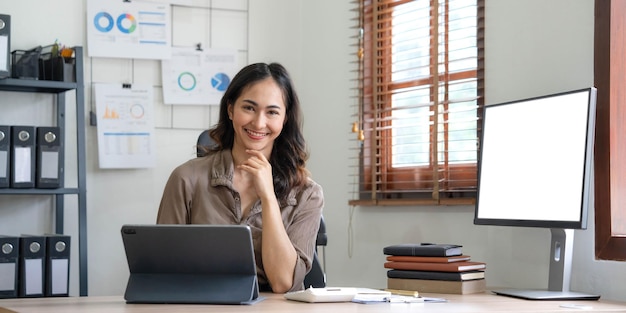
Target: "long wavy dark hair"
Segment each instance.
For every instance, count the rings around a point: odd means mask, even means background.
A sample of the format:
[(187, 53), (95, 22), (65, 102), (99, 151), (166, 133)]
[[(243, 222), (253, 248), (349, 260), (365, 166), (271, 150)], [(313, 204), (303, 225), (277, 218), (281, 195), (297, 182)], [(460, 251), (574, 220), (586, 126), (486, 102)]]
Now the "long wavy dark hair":
[(212, 149), (216, 151), (233, 148), (235, 132), (233, 124), (228, 115), (228, 106), (234, 104), (244, 90), (253, 84), (270, 77), (281, 87), (286, 107), (286, 120), (281, 133), (274, 142), (272, 151), (269, 161), (272, 167), (274, 182), (274, 187), (277, 198), (284, 200), (293, 188), (301, 187), (305, 184), (309, 174), (305, 167), (308, 155), (304, 138), (302, 134), (302, 115), (299, 101), (290, 77), (286, 69), (279, 63), (255, 63), (245, 67), (238, 72), (230, 83), (221, 100), (220, 105), (219, 122), (209, 130), (210, 136), (217, 144)]

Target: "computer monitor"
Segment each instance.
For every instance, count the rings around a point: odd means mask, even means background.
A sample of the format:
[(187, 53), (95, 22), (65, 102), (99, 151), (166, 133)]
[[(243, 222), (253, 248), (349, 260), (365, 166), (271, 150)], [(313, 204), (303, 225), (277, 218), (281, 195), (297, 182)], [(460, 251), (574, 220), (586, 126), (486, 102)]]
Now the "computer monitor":
[(484, 106), (480, 149), (477, 198), (474, 221), (475, 225), (489, 225), (545, 228), (551, 231), (549, 280), (547, 290), (522, 290), (518, 289), (492, 290), (497, 294), (529, 299), (598, 299), (599, 295), (591, 295), (569, 291), (574, 229), (586, 229), (590, 194), (595, 125), (596, 89), (594, 87), (497, 104)]

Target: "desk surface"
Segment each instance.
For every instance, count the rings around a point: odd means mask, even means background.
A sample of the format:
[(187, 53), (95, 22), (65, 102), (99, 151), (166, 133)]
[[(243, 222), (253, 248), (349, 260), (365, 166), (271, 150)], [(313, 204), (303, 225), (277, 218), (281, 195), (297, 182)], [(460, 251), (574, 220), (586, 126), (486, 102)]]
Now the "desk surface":
[[(96, 312), (109, 313), (124, 312), (128, 313), (137, 312), (213, 312), (298, 312), (302, 313), (311, 312), (335, 313), (352, 312), (407, 312), (411, 311), (430, 312), (505, 312), (509, 313), (522, 312), (626, 312), (626, 303), (607, 301), (541, 301), (525, 300), (485, 293), (485, 294), (458, 295), (427, 294), (423, 296), (444, 298), (449, 301), (445, 303), (386, 303), (368, 304), (346, 303), (325, 303), (313, 304), (286, 300), (281, 294), (263, 294), (264, 300), (252, 305), (207, 305), (145, 304), (126, 304), (122, 296), (98, 297), (37, 298), (25, 299), (0, 299), (0, 313), (10, 313), (14, 312), (27, 313), (32, 312), (63, 313), (85, 312), (89, 313)], [(590, 306), (592, 309), (566, 308), (560, 307), (561, 304), (573, 304)]]

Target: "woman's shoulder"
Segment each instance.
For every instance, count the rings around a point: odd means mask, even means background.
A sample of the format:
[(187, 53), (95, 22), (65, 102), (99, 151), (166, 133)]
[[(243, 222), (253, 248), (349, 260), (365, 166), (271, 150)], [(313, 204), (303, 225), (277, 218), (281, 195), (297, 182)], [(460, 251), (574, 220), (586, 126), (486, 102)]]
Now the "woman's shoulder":
[(323, 187), (310, 177), (308, 177), (305, 184), (305, 188), (308, 189), (316, 191), (322, 192)]
[(309, 177), (301, 187), (297, 189), (296, 193), (296, 197), (301, 199), (306, 198), (308, 199), (313, 198), (319, 198), (323, 199), (323, 189), (321, 185), (316, 182), (316, 181)]
[(324, 204), (324, 197), (323, 190), (322, 186), (312, 179), (308, 178), (306, 182), (299, 190), (294, 200), (299, 204), (297, 205), (306, 211), (312, 210), (315, 211), (322, 211)]
[(192, 175), (202, 173), (213, 173), (213, 175), (224, 175), (232, 165), (232, 158), (228, 152), (224, 150), (222, 151), (217, 151), (209, 153), (205, 156), (193, 158), (186, 161), (176, 167), (174, 172), (181, 173), (188, 175)]
[(190, 159), (178, 165), (176, 169), (179, 170), (193, 170), (200, 167), (204, 167), (208, 166), (207, 164), (211, 162), (209, 156), (204, 156), (206, 157), (199, 157)]

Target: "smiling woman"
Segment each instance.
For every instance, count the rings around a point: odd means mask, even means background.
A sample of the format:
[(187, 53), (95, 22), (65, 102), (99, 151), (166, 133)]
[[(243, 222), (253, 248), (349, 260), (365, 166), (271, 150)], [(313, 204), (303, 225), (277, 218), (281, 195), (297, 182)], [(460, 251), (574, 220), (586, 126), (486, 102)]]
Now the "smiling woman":
[(219, 122), (209, 132), (215, 144), (204, 156), (190, 160), (174, 169), (165, 187), (156, 222), (162, 224), (245, 224), (251, 227), (260, 289), (279, 293), (303, 289), (305, 276), (311, 268), (315, 249), (315, 240), (324, 203), (322, 188), (310, 178), (305, 166), (308, 155), (302, 132), (302, 120), (299, 102), (288, 73), (282, 65), (258, 63), (245, 67), (233, 78), (220, 103)]
[[(244, 89), (240, 97), (233, 103), (228, 105), (228, 112), (230, 120), (232, 121), (235, 134), (235, 140), (233, 149), (250, 149), (263, 152), (265, 157), (269, 159), (272, 149), (274, 140), (280, 135), (285, 119), (285, 113), (286, 109), (281, 90), (277, 83), (272, 78), (266, 78)], [(249, 158), (244, 151), (232, 151), (235, 158), (235, 164), (240, 164)]]

